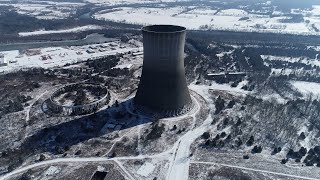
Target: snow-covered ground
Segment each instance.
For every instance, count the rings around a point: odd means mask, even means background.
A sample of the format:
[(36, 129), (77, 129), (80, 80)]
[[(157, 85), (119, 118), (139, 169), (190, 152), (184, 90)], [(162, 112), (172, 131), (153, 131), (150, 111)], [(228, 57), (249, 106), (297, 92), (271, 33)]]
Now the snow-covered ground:
[(112, 68), (126, 69), (129, 69), (134, 65), (132, 64), (120, 64), (122, 65), (118, 65)]
[[(320, 24), (320, 19), (314, 16), (317, 14), (313, 13), (311, 17), (308, 17), (311, 23), (299, 22), (301, 23), (287, 23), (281, 21), (290, 19), (290, 17), (283, 15), (275, 17), (271, 17), (266, 15), (261, 15), (250, 13), (240, 9), (228, 9), (222, 10), (217, 13), (216, 9), (205, 8), (201, 7), (192, 8), (183, 6), (177, 6), (175, 7), (160, 7), (156, 8), (136, 7), (132, 8), (130, 7), (116, 8), (111, 12), (100, 11), (93, 15), (96, 19), (105, 20), (135, 24), (147, 25), (150, 24), (171, 24), (184, 26), (190, 29), (202, 29), (223, 30), (227, 30), (251, 32), (269, 32), (278, 33), (301, 34), (312, 34), (319, 35), (320, 33), (315, 31), (310, 27), (310, 23), (317, 24)], [(242, 21), (241, 18), (247, 18)]]
[(155, 167), (154, 165), (148, 162), (147, 162), (141, 166), (137, 172), (137, 174), (138, 174), (145, 177), (149, 176), (149, 173), (150, 175), (153, 171)]
[[(89, 3), (93, 3), (94, 5), (99, 7), (100, 11), (92, 15), (96, 19), (144, 25), (155, 24), (171, 24), (184, 26), (189, 29), (216, 30), (224, 30), (252, 32), (265, 32), (312, 35), (320, 35), (320, 6), (315, 5), (311, 8), (307, 9), (292, 9), (290, 14), (282, 12), (281, 10), (272, 4), (274, 2), (266, 3), (256, 3), (257, 9), (250, 9), (250, 7), (241, 5), (237, 6), (225, 2), (225, 7), (218, 1), (210, 1), (210, 3), (216, 2), (217, 6), (191, 3), (192, 5), (167, 6), (166, 2), (171, 2), (192, 1), (194, 0), (102, 0), (86, 0), (80, 3), (44, 1), (38, 1), (32, 0), (12, 3), (5, 1), (0, 1), (0, 5), (7, 6), (12, 5), (18, 13), (33, 16), (39, 19), (65, 19), (75, 14), (78, 9)], [(290, 15), (302, 15), (300, 19), (296, 20)], [(111, 5), (117, 5), (117, 8), (109, 9)], [(135, 7), (127, 7), (131, 4), (135, 4)], [(148, 7), (145, 6), (147, 3)]]
[(58, 167), (54, 166), (50, 166), (43, 174), (42, 176), (44, 177), (40, 179), (44, 180), (48, 180), (52, 178), (51, 176), (60, 172), (62, 170)]
[(320, 96), (320, 83), (316, 83), (300, 81), (291, 81), (291, 84), (298, 90), (303, 94), (306, 96), (310, 94), (317, 96), (315, 97)]
[(76, 9), (86, 4), (84, 3), (80, 3), (49, 1), (36, 1), (30, 0), (32, 1), (22, 1), (18, 3), (13, 3), (4, 1), (0, 1), (0, 5), (9, 5), (14, 7), (16, 11), (20, 14), (23, 14), (33, 16), (39, 19), (62, 19), (66, 18), (75, 13)]
[(301, 57), (297, 58), (293, 57), (279, 56), (263, 55), (261, 55), (261, 57), (263, 60), (278, 61), (282, 61), (294, 63), (295, 62), (303, 63), (309, 65), (316, 66), (320, 67), (320, 60), (316, 59), (318, 58), (316, 57), (313, 59), (312, 59), (305, 57)]
[(214, 10), (208, 10), (202, 11), (202, 9), (195, 9), (189, 12), (183, 12), (188, 8), (184, 7), (173, 7), (171, 8), (122, 8), (116, 11), (109, 13), (96, 13), (94, 16), (95, 18), (103, 20), (110, 20), (119, 22), (123, 22), (135, 24), (140, 24), (144, 25), (153, 24), (172, 24), (184, 26), (190, 29), (198, 29), (206, 25), (210, 26), (213, 25), (216, 29), (230, 28), (239, 24), (238, 19), (240, 18), (236, 15), (240, 12), (236, 11), (234, 16), (229, 15), (227, 14), (231, 12), (222, 13), (222, 15), (212, 16)]
[(273, 101), (275, 100), (277, 102), (281, 104), (284, 104), (288, 101), (282, 97), (278, 94), (277, 93), (273, 93), (271, 94), (267, 94), (260, 96), (259, 97), (264, 100), (267, 101), (271, 101), (269, 100)]
[[(140, 4), (153, 3), (170, 2), (176, 2), (176, 0), (84, 0), (87, 2), (99, 5), (113, 5), (130, 4)], [(179, 2), (184, 1), (192, 1), (190, 0), (178, 0)]]
[(244, 94), (244, 95), (249, 93), (249, 91), (246, 91), (240, 88), (242, 87), (248, 83), (249, 82), (245, 80), (245, 81), (240, 82), (238, 86), (236, 87), (232, 87), (228, 84), (220, 84), (213, 82), (212, 82), (210, 87), (209, 85), (209, 89), (212, 90), (225, 91), (231, 94), (238, 95)]
[(297, 70), (293, 69), (286, 68), (284, 69), (280, 69), (272, 68), (271, 71), (272, 74), (280, 75), (278, 74), (284, 75), (288, 75), (294, 72), (298, 72), (296, 71), (300, 72), (298, 71), (302, 72), (302, 69)]
[(53, 34), (64, 33), (81, 32), (91, 30), (99, 29), (103, 29), (103, 27), (102, 26), (92, 25), (85, 25), (87, 26), (82, 26), (68, 29), (52, 30), (41, 30), (30, 32), (21, 32), (20, 31), (19, 36), (25, 37), (23, 36), (32, 36), (48, 34)]
[(4, 55), (6, 59), (10, 62), (8, 66), (4, 66), (0, 67), (0, 73), (4, 73), (8, 72), (22, 69), (26, 68), (37, 67), (48, 68), (62, 66), (68, 63), (73, 63), (85, 61), (90, 58), (91, 59), (102, 57), (108, 55), (113, 55), (119, 53), (125, 53), (131, 51), (133, 52), (138, 51), (142, 51), (142, 47), (138, 47), (133, 45), (127, 44), (120, 44), (119, 40), (114, 42), (107, 43), (101, 44), (97, 44), (82, 46), (60, 47), (53, 47), (38, 49), (29, 50), (24, 53), (20, 54), (18, 50), (0, 52), (0, 53)]

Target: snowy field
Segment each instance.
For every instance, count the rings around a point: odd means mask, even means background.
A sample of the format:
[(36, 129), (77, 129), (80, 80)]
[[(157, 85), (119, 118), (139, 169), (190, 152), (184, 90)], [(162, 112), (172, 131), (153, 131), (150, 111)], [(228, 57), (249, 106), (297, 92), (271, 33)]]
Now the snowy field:
[(148, 162), (147, 162), (141, 166), (137, 172), (137, 174), (138, 174), (142, 176), (146, 177), (153, 172), (153, 171), (155, 167), (154, 165)]
[(313, 96), (319, 97), (320, 95), (320, 84), (318, 83), (307, 82), (301, 81), (292, 81), (291, 83), (293, 86), (294, 87), (299, 91), (306, 96), (308, 96), (310, 94), (315, 95)]
[[(159, 3), (172, 2), (176, 2), (176, 0), (84, 0), (87, 2), (99, 5), (115, 5), (132, 4), (140, 4), (155, 3)], [(190, 0), (178, 0), (179, 2), (188, 1), (192, 1)]]
[(75, 32), (73, 33), (87, 31), (89, 30), (102, 29), (104, 28), (102, 26), (92, 25), (85, 25), (87, 26), (82, 26), (68, 29), (54, 30), (41, 30), (30, 32), (21, 32), (20, 31), (19, 36), (25, 37), (26, 36), (32, 36), (48, 34), (53, 34), (66, 33), (70, 33)]
[(0, 66), (0, 74), (27, 68), (36, 67), (49, 68), (62, 66), (69, 63), (70, 64), (85, 61), (89, 59), (93, 59), (109, 55), (113, 55), (119, 53), (126, 53), (130, 51), (135, 52), (142, 51), (142, 47), (140, 47), (130, 44), (122, 44), (118, 41), (101, 44), (97, 44), (82, 46), (60, 47), (53, 47), (27, 50), (26, 52), (20, 54), (18, 50), (0, 52), (0, 54), (4, 55), (6, 60), (8, 60), (9, 64), (8, 66)]
[(320, 67), (320, 61), (316, 58), (318, 58), (318, 56), (313, 59), (312, 59), (305, 57), (296, 58), (294, 57), (278, 56), (265, 55), (261, 55), (261, 57), (263, 60), (278, 61), (282, 61), (294, 63), (295, 62), (303, 63), (307, 65), (317, 66)]
[(39, 19), (64, 19), (74, 14), (77, 9), (82, 6), (86, 4), (84, 3), (60, 2), (48, 1), (22, 1), (18, 3), (13, 3), (5, 1), (0, 1), (0, 5), (10, 5), (14, 7), (17, 13), (22, 14), (33, 16)]
[[(291, 12), (285, 13), (270, 1), (263, 3), (259, 2), (249, 5), (235, 5), (232, 3), (222, 3), (218, 1), (211, 1), (207, 3), (210, 5), (197, 3), (192, 0), (178, 0), (180, 1), (169, 0), (86, 0), (82, 2), (67, 2), (37, 1), (33, 0), (29, 1), (19, 1), (14, 3), (4, 0), (0, 0), (0, 5), (5, 6), (13, 6), (15, 11), (21, 14), (32, 16), (41, 19), (65, 19), (71, 17), (76, 14), (76, 12), (89, 3), (95, 7), (97, 7), (101, 10), (97, 12), (93, 11), (92, 17), (96, 19), (103, 20), (142, 25), (157, 24), (171, 24), (184, 26), (189, 29), (214, 30), (225, 30), (245, 32), (287, 33), (288, 34), (320, 35), (320, 6), (315, 5), (307, 9), (291, 9)], [(114, 4), (117, 8), (111, 8)], [(184, 4), (183, 1), (191, 4)]]
[(229, 30), (251, 32), (265, 32), (280, 33), (314, 35), (320, 35), (320, 34), (310, 27), (313, 23), (315, 27), (320, 26), (320, 18), (317, 16), (320, 11), (320, 7), (316, 6), (310, 11), (305, 19), (308, 23), (304, 22), (296, 23), (283, 22), (291, 18), (285, 15), (280, 15), (272, 17), (265, 15), (250, 13), (240, 9), (227, 9), (219, 11), (206, 7), (196, 7), (192, 8), (183, 6), (177, 6), (175, 7), (169, 7), (147, 8), (143, 7), (139, 8), (123, 7), (125, 8), (116, 8), (111, 12), (100, 11), (93, 15), (95, 19), (127, 23), (144, 25), (153, 24), (171, 24), (184, 26), (190, 29), (200, 29), (205, 30), (209, 29), (214, 30)]
[(232, 87), (228, 84), (220, 84), (213, 82), (212, 81), (211, 86), (208, 86), (210, 90), (220, 91), (227, 92), (234, 95), (244, 95), (249, 94), (249, 91), (247, 91), (240, 88), (242, 87), (248, 83), (249, 82), (245, 80), (245, 81), (240, 82), (238, 86), (236, 87)]

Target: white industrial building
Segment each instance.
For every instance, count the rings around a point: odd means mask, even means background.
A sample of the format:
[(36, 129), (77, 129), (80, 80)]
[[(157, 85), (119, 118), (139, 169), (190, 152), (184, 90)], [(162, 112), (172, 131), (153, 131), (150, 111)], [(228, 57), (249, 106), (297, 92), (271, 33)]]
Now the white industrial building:
[(6, 60), (4, 55), (2, 54), (0, 54), (0, 66), (7, 66), (8, 65), (8, 61)]

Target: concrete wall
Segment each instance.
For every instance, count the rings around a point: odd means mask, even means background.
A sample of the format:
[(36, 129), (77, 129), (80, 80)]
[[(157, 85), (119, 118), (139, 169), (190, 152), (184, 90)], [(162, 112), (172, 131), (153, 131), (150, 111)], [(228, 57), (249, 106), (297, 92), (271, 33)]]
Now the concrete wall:
[[(109, 92), (107, 91), (106, 95), (105, 95), (100, 99), (96, 101), (89, 104), (80, 105), (76, 106), (66, 106), (60, 105), (55, 102), (54, 102), (53, 98), (73, 88), (81, 88), (81, 86), (91, 85), (90, 84), (74, 83), (75, 84), (70, 84), (58, 89), (58, 90), (53, 93), (48, 100), (47, 102), (46, 100), (47, 107), (51, 112), (63, 115), (78, 115), (89, 114), (95, 112), (110, 102), (111, 97)], [(104, 86), (100, 88), (105, 88)]]

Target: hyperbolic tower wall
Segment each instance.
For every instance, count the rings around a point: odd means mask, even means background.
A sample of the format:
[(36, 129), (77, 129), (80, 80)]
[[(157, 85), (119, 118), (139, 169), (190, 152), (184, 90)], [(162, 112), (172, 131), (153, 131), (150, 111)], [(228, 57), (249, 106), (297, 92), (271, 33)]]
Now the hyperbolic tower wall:
[(185, 76), (184, 59), (184, 51), (186, 31), (184, 27), (168, 25), (154, 25), (150, 26), (142, 27), (144, 55), (142, 73), (139, 85), (134, 101), (135, 104), (149, 109), (178, 115), (180, 111), (185, 111), (191, 108), (192, 102), (187, 85)]

